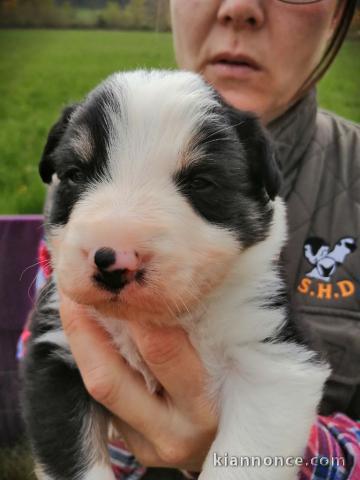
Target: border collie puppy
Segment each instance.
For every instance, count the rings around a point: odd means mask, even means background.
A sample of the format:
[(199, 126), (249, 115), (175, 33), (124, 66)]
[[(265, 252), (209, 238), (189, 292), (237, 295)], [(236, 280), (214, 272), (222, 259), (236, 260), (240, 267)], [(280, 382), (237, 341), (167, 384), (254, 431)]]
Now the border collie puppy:
[(90, 306), (94, 319), (104, 326), (130, 365), (142, 373), (149, 388), (156, 391), (157, 383), (139, 355), (128, 331), (128, 322), (143, 321), (164, 325), (180, 325), (185, 329), (209, 373), (208, 393), (218, 409), (220, 421), (217, 434), (203, 466), (201, 480), (296, 480), (298, 467), (218, 467), (213, 455), (295, 457), (303, 455), (329, 369), (292, 335), (285, 308), (279, 300), (283, 288), (276, 263), (286, 237), (285, 207), (278, 195), (280, 175), (266, 136), (253, 115), (236, 111), (223, 103), (213, 89), (196, 74), (183, 72), (137, 71), (112, 75), (88, 95), (82, 103), (67, 108), (49, 134), (40, 165), (40, 173), (44, 182), (51, 184), (52, 195), (46, 211), (46, 233), (54, 274), (40, 295), (32, 319), (32, 335), (24, 365), (23, 409), (35, 458), (38, 478), (42, 480), (113, 480), (106, 444), (110, 415), (91, 398), (85, 388), (61, 326), (58, 308), (58, 286), (75, 301)]

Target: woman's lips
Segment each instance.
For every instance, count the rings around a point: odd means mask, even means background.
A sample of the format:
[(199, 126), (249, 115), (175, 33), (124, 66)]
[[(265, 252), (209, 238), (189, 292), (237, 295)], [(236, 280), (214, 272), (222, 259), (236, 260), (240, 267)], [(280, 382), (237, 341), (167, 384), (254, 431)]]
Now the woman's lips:
[(233, 78), (238, 79), (244, 79), (248, 78), (253, 75), (259, 73), (261, 70), (260, 66), (252, 59), (250, 57), (242, 56), (218, 55), (211, 60), (208, 64), (210, 71), (214, 74), (221, 77)]

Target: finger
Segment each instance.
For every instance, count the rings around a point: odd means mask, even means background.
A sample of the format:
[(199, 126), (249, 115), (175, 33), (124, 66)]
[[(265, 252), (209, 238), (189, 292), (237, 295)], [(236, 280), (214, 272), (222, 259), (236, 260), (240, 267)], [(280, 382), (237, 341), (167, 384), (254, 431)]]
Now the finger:
[(186, 409), (194, 410), (194, 402), (204, 398), (205, 388), (207, 373), (197, 353), (191, 344), (186, 333), (180, 328), (149, 327), (138, 323), (129, 323), (129, 327), (140, 352), (151, 371), (161, 384), (177, 406)]
[(140, 433), (133, 428), (128, 424), (120, 419), (114, 420), (117, 429), (120, 434), (120, 437), (124, 442), (126, 446), (143, 466), (150, 467), (154, 466), (161, 467), (167, 466), (166, 465), (157, 452), (153, 444)]
[(136, 430), (147, 436), (156, 435), (159, 428), (167, 422), (166, 414), (167, 410), (160, 399), (156, 396), (149, 393), (146, 387), (142, 376), (130, 368), (121, 356), (105, 331), (96, 321), (87, 307), (74, 303), (69, 299), (63, 297), (60, 308), (60, 313), (64, 329), (68, 339), (73, 354), (82, 376), (85, 386), (93, 397), (116, 415), (123, 419)]
[[(176, 438), (168, 438), (166, 445), (159, 447), (154, 445), (138, 432), (124, 422), (116, 419), (116, 428), (121, 434), (121, 438), (124, 442), (126, 446), (134, 455), (141, 464), (147, 467), (169, 467), (190, 470), (200, 470), (202, 462), (198, 460), (197, 456), (194, 457), (195, 448), (191, 447), (182, 451), (177, 451), (176, 447)], [(207, 451), (202, 455), (205, 458)], [(173, 448), (170, 444), (174, 444)]]

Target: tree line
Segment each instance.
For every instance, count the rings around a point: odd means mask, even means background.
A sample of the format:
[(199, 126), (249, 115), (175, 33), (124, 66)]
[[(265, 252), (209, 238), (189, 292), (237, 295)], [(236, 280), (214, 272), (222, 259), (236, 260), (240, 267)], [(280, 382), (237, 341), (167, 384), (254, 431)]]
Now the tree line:
[[(169, 0), (0, 0), (0, 27), (7, 28), (15, 27), (19, 28), (86, 28), (137, 29), (163, 31), (170, 31)], [(358, 6), (352, 26), (352, 34), (359, 38), (360, 34), (360, 0), (356, 0)]]
[(170, 30), (170, 20), (168, 0), (0, 0), (0, 27), (41, 28), (87, 28), (132, 29), (164, 31)]

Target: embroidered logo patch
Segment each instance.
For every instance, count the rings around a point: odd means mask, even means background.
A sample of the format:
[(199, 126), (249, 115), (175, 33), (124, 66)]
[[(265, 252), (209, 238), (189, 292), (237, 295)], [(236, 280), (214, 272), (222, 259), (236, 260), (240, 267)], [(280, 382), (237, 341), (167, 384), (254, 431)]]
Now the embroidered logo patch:
[(331, 251), (330, 246), (322, 239), (318, 237), (311, 237), (304, 243), (304, 254), (308, 261), (314, 266), (305, 276), (328, 282), (330, 281), (332, 275), (336, 272), (337, 266), (343, 264), (347, 255), (353, 252), (356, 248), (355, 240), (351, 237), (346, 237), (339, 240)]
[[(329, 244), (319, 237), (311, 237), (304, 243), (304, 256), (313, 267), (306, 273), (306, 277), (302, 279), (298, 287), (300, 293), (327, 299), (351, 296), (355, 291), (355, 285), (349, 280), (344, 280), (336, 283), (336, 287), (330, 283), (332, 277), (335, 273), (338, 267), (344, 263), (347, 256), (356, 250), (356, 243), (354, 238), (350, 237), (341, 238), (332, 249)], [(312, 282), (311, 278), (318, 281), (319, 282)]]

